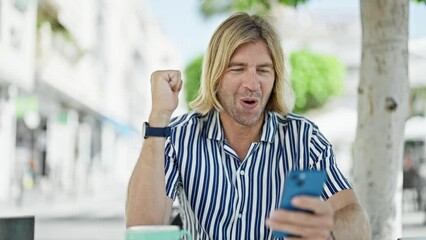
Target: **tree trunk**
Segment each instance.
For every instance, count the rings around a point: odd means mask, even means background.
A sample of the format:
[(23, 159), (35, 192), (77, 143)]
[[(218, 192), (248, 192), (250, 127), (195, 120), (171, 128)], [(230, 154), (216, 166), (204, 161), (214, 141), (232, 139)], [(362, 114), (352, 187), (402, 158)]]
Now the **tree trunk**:
[(362, 44), (362, 55), (360, 71), (360, 81), (358, 91), (358, 119), (354, 153), (354, 171), (355, 189), (359, 196), (361, 203), (369, 215), (372, 232), (372, 239), (395, 239), (401, 236), (402, 166), (402, 162), (404, 127), (408, 112), (408, 96), (409, 92), (408, 69), (408, 30), (409, 0), (361, 0)]

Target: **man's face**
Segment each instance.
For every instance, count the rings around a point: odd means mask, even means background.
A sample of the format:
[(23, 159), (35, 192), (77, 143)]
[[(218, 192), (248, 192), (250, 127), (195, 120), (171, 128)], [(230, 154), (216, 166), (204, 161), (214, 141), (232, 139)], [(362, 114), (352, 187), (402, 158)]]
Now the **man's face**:
[(218, 93), (218, 98), (224, 109), (221, 113), (222, 121), (235, 121), (244, 126), (252, 126), (261, 121), (263, 121), (262, 117), (273, 87), (275, 75), (272, 59), (269, 53), (265, 42), (260, 40), (253, 43), (246, 43), (237, 48), (231, 58), (227, 69), (219, 84)]

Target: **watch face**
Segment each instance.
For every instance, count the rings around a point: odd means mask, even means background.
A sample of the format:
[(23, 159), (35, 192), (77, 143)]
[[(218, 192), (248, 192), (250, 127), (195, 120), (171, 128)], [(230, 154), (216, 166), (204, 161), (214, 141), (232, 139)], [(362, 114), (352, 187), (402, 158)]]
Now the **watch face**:
[(148, 126), (147, 122), (144, 122), (142, 128), (142, 136), (145, 138), (147, 138), (146, 133), (146, 129), (149, 125)]

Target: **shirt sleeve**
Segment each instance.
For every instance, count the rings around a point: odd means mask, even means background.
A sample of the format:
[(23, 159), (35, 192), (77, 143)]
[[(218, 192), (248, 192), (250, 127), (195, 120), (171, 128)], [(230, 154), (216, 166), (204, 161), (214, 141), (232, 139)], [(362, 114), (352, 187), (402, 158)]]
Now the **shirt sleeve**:
[(326, 200), (336, 193), (342, 190), (348, 189), (352, 189), (351, 185), (347, 179), (342, 173), (338, 167), (336, 162), (335, 157), (332, 146), (329, 142), (319, 131), (317, 127), (315, 127), (312, 136), (310, 144), (310, 157), (313, 162), (313, 167), (318, 170), (325, 170), (327, 175), (326, 180), (322, 194), (322, 198)]
[(171, 142), (169, 137), (166, 141), (165, 152), (165, 181), (166, 195), (172, 199), (175, 200), (178, 193), (180, 183), (178, 163), (176, 157), (176, 153)]

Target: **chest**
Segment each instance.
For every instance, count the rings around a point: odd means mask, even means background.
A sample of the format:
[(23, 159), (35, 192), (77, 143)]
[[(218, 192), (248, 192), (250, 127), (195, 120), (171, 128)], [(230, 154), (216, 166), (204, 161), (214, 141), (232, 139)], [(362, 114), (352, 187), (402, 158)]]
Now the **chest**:
[(291, 146), (287, 146), (278, 141), (273, 143), (265, 142), (257, 142), (250, 145), (244, 159), (240, 160), (235, 150), (225, 143), (216, 141), (209, 141), (198, 143), (194, 142), (189, 147), (193, 151), (186, 151), (186, 155), (178, 156), (180, 168), (180, 175), (182, 186), (193, 208), (205, 208), (210, 201), (217, 202), (223, 201), (231, 205), (239, 204), (250, 205), (249, 201), (255, 201), (259, 202), (264, 201), (271, 207), (277, 206), (283, 187), (287, 173), (293, 169), (307, 168), (310, 164), (309, 153)]
[[(256, 234), (262, 235), (269, 232), (264, 223), (270, 212), (278, 207), (287, 173), (291, 170), (303, 167), (305, 160), (309, 162), (308, 154), (298, 151), (292, 151), (273, 143), (259, 142), (251, 144), (245, 158), (241, 161), (235, 151), (228, 145), (215, 142), (211, 144), (205, 143), (199, 145), (193, 153), (182, 157), (180, 161), (180, 199), (185, 210), (185, 219), (192, 219), (201, 225), (210, 236), (221, 236), (232, 235), (232, 231), (239, 232), (245, 226), (258, 226), (248, 229), (261, 229)], [(215, 232), (221, 228), (224, 232)], [(222, 226), (228, 226), (225, 231)], [(255, 233), (248, 233), (249, 237)]]

